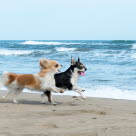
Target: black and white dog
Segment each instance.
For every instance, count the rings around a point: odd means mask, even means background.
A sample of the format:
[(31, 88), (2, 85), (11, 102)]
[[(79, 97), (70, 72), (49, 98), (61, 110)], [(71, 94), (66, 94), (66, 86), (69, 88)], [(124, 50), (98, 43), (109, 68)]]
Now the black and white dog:
[[(78, 58), (78, 61), (75, 61), (75, 59), (71, 58), (71, 66), (64, 72), (55, 74), (55, 77), (56, 87), (61, 88), (67, 90), (72, 90), (80, 94), (83, 99), (86, 99), (86, 97), (83, 93), (85, 90), (81, 88), (78, 86), (77, 85), (77, 81), (80, 75), (84, 75), (84, 73), (87, 69), (84, 65), (84, 64), (80, 62), (80, 58)], [(47, 92), (43, 92), (45, 93), (41, 95), (42, 99), (42, 101), (40, 102), (45, 103), (44, 97), (46, 96), (48, 97), (48, 101), (51, 103), (52, 103), (56, 104), (53, 102), (52, 101), (51, 91), (45, 91)]]

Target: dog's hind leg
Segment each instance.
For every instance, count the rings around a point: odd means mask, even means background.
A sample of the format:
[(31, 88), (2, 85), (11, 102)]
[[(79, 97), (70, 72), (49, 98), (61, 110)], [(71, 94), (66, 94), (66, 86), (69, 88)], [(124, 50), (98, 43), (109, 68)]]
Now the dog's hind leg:
[(22, 93), (21, 92), (24, 90), (22, 89), (17, 89), (19, 90), (15, 90), (13, 101), (13, 102), (17, 104), (20, 103), (16, 100), (18, 95)]
[(8, 88), (8, 93), (4, 96), (2, 96), (2, 99), (5, 99), (9, 96), (15, 93), (13, 89)]

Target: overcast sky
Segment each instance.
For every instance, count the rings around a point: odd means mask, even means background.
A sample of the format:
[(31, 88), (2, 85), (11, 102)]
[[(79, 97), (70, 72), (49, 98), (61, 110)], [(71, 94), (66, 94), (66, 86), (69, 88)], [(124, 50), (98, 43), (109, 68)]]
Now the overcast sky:
[(124, 40), (136, 40), (136, 0), (0, 0), (0, 40)]

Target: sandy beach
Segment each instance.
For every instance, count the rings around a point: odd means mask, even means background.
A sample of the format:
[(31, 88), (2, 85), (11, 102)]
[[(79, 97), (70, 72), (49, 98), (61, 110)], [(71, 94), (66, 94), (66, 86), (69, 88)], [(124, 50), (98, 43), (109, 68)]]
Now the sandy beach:
[[(0, 103), (0, 136), (136, 136), (136, 101), (122, 100), (107, 99), (93, 98), (87, 98), (86, 100), (82, 100), (80, 97), (64, 96), (63, 95), (59, 96), (53, 96), (54, 101), (58, 103), (57, 105), (52, 105), (48, 103), (46, 104), (40, 104), (40, 95), (38, 94), (23, 93), (18, 97), (20, 104), (13, 104), (10, 97), (4, 101), (1, 98)], [(6, 92), (0, 90), (0, 97)]]

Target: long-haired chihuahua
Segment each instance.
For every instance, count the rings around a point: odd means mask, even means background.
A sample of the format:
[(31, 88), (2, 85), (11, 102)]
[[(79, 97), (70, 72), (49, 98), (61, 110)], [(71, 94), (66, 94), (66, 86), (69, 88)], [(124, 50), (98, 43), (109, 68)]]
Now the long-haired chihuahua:
[(4, 100), (8, 96), (12, 94), (14, 97), (13, 96), (13, 101), (14, 103), (18, 103), (18, 100), (17, 102), (16, 98), (23, 90), (25, 88), (36, 91), (46, 92), (47, 90), (55, 92), (63, 92), (63, 90), (56, 87), (55, 84), (54, 74), (59, 71), (57, 70), (62, 67), (61, 66), (57, 61), (53, 60), (41, 59), (39, 63), (40, 63), (41, 70), (40, 73), (34, 74), (18, 74), (7, 72), (3, 72), (2, 76), (1, 77), (1, 86), (3, 86), (7, 87), (8, 91), (9, 91), (7, 95), (2, 97)]

